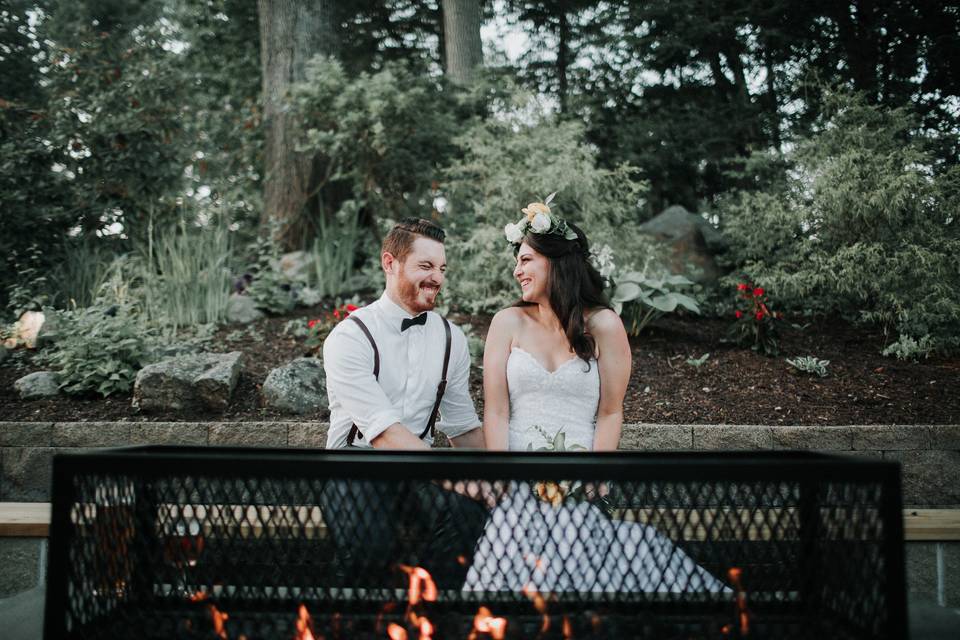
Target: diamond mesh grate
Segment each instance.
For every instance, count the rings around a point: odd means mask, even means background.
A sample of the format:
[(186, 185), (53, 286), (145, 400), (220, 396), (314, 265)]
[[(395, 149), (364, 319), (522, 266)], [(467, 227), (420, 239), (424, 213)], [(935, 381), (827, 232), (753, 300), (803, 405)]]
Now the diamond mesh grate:
[(898, 467), (889, 463), (798, 454), (477, 455), (460, 452), (402, 453), (144, 448), (60, 456), (55, 460), (54, 515), (46, 621), (46, 638), (270, 638), (621, 638), (805, 638), (818, 633), (833, 638), (897, 638), (906, 621)]

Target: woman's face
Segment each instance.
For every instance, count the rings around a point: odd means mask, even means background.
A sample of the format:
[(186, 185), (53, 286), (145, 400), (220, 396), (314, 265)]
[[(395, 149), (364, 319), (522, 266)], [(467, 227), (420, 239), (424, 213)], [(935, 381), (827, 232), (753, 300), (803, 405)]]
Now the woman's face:
[(550, 264), (548, 258), (532, 249), (525, 241), (520, 246), (517, 256), (516, 266), (513, 273), (520, 285), (522, 300), (526, 302), (539, 303), (549, 302), (549, 280)]

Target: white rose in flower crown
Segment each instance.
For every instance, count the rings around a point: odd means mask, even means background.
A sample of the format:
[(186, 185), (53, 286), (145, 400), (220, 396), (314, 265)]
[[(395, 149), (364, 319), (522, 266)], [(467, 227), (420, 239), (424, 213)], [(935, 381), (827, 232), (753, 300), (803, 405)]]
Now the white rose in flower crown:
[(544, 233), (548, 232), (552, 223), (549, 213), (539, 212), (533, 218), (531, 224), (532, 230), (537, 233)]
[(505, 235), (508, 242), (515, 244), (521, 242), (524, 234), (524, 230), (520, 224), (507, 223), (504, 228)]

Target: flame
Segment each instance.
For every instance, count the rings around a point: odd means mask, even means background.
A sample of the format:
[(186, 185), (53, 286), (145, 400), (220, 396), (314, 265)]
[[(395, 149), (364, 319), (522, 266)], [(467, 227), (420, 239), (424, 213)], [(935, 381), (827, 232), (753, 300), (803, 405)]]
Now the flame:
[(201, 590), (188, 597), (191, 602), (197, 602), (202, 601), (208, 598), (208, 594)]
[(296, 623), (296, 629), (297, 633), (294, 640), (316, 640), (316, 639), (311, 630), (313, 624), (312, 619), (305, 605), (301, 603), (298, 608), (298, 617)]
[(457, 561), (459, 565), (466, 566), (467, 564), (467, 560), (466, 556), (462, 555), (458, 555), (457, 557)]
[(228, 640), (228, 637), (225, 626), (225, 622), (229, 618), (228, 614), (219, 611), (216, 606), (212, 604), (207, 604), (213, 622), (214, 632), (219, 639), (224, 640)]
[(421, 599), (425, 601), (432, 602), (436, 601), (438, 593), (436, 585), (429, 573), (421, 567), (410, 567), (402, 564), (398, 567), (408, 575), (410, 579), (408, 594), (408, 601), (411, 607), (417, 605)]
[(569, 619), (567, 615), (562, 616), (562, 633), (565, 640), (569, 639), (573, 637), (572, 626)]
[(737, 619), (739, 626), (741, 636), (745, 636), (749, 634), (749, 612), (747, 608), (747, 594), (742, 583), (742, 570), (737, 567), (733, 567), (728, 570), (728, 577), (736, 593), (736, 601)]
[(540, 630), (541, 634), (546, 633), (550, 627), (550, 619), (547, 613), (547, 602), (539, 592), (535, 588), (532, 584), (527, 584), (522, 589), (522, 593), (531, 600), (535, 608), (542, 616), (542, 622)]
[(494, 617), (489, 609), (482, 605), (475, 616), (473, 630), (470, 635), (471, 638), (475, 638), (477, 633), (489, 634), (493, 640), (501, 640), (505, 639), (507, 622), (506, 619), (499, 617)]
[(408, 635), (406, 630), (401, 626), (395, 623), (390, 623), (387, 627), (387, 634), (391, 640), (408, 640)]
[(418, 623), (420, 633), (419, 640), (431, 640), (434, 630), (432, 623), (424, 616), (419, 618)]
[(591, 619), (591, 623), (594, 633), (598, 634), (602, 625), (602, 621), (601, 617), (596, 614), (592, 614)]

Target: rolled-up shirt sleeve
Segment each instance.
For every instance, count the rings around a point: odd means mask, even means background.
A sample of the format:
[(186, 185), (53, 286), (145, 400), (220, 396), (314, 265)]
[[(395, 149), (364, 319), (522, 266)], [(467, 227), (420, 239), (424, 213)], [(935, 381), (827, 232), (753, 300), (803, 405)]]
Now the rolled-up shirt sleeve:
[(472, 399), (470, 395), (469, 382), (471, 360), (466, 338), (459, 328), (452, 324), (452, 350), (447, 386), (441, 404), (437, 428), (451, 438), (457, 437), (477, 428), (481, 425)]
[(372, 347), (358, 327), (348, 326), (354, 323), (343, 323), (324, 342), (323, 348), (324, 366), (331, 405), (336, 402), (351, 417), (366, 441), (370, 442), (393, 424), (401, 422), (402, 414), (392, 403), (373, 375), (374, 360)]

